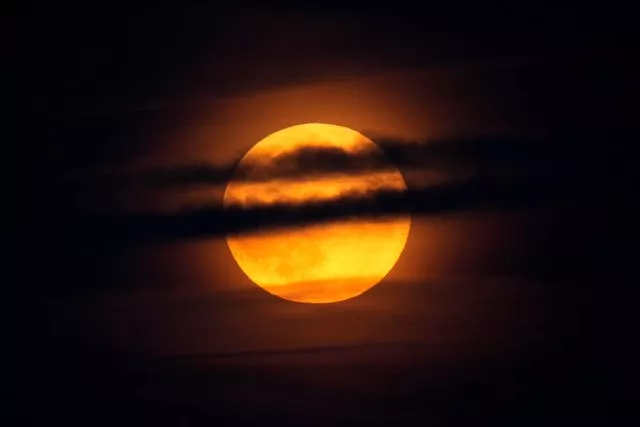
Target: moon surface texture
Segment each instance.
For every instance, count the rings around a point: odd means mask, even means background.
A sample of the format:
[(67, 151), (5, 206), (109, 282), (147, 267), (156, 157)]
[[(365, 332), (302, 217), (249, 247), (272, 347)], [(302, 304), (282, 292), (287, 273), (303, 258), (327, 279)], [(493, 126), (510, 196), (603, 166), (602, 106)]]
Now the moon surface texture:
[[(380, 282), (394, 266), (403, 250), (410, 230), (411, 217), (406, 215), (381, 218), (361, 218), (353, 217), (317, 224), (265, 230), (250, 234), (230, 235), (226, 240), (232, 254), (239, 267), (251, 280), (269, 293), (290, 301), (306, 303), (329, 303), (342, 301), (358, 296)], [(372, 141), (353, 129), (341, 126), (317, 123), (308, 123), (285, 128), (269, 135), (253, 146), (240, 161), (225, 191), (223, 203), (225, 207), (234, 206), (250, 207), (286, 203), (294, 205), (312, 201), (332, 200), (346, 194), (365, 194), (385, 189), (406, 190), (406, 185), (399, 171), (388, 162), (380, 148)], [(366, 153), (368, 158), (383, 166), (360, 171), (342, 168), (319, 173), (314, 167), (314, 154), (317, 148), (336, 155), (327, 159), (326, 155), (316, 164), (336, 162), (336, 166), (350, 156)]]

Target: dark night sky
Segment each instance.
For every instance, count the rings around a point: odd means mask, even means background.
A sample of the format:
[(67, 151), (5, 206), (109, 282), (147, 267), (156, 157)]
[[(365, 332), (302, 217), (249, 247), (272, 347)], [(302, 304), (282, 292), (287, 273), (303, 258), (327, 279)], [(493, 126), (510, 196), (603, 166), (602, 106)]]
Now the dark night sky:
[[(265, 421), (328, 424), (466, 425), (489, 424), (611, 425), (632, 406), (638, 377), (634, 336), (637, 271), (631, 234), (633, 195), (631, 150), (639, 131), (633, 103), (638, 86), (632, 62), (633, 20), (625, 10), (533, 5), (521, 2), (497, 7), (464, 4), (417, 9), (310, 6), (298, 9), (158, 6), (153, 8), (26, 2), (9, 19), (15, 32), (20, 163), (17, 179), (22, 200), (18, 214), (20, 284), (28, 305), (16, 321), (23, 363), (18, 393), (26, 413), (49, 422), (190, 425)], [(306, 121), (337, 122), (370, 133), (405, 176), (411, 192), (405, 198), (365, 199), (363, 206), (345, 198), (322, 208), (331, 217), (353, 213), (348, 209), (376, 209), (384, 214), (407, 210), (414, 215), (411, 236), (395, 269), (382, 283), (359, 298), (330, 307), (309, 307), (274, 299), (251, 284), (234, 263), (221, 236), (239, 229), (256, 230), (284, 222), (317, 220), (317, 207), (229, 215), (220, 207), (220, 191), (238, 158), (261, 137), (282, 127)], [(461, 168), (478, 172), (468, 180), (425, 189), (419, 186), (420, 173), (433, 169), (449, 177)]]

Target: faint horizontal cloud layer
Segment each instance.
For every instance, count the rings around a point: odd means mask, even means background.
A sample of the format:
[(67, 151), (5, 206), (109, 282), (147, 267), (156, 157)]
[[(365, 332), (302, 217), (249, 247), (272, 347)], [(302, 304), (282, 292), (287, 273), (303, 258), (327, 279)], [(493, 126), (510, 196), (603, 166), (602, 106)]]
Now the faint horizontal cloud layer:
[(50, 223), (47, 232), (59, 235), (65, 239), (98, 239), (145, 242), (252, 232), (281, 227), (289, 227), (348, 218), (384, 218), (401, 214), (430, 215), (458, 211), (520, 209), (552, 203), (571, 203), (592, 202), (606, 204), (610, 201), (624, 199), (630, 187), (627, 177), (629, 159), (622, 155), (625, 141), (612, 137), (603, 139), (601, 144), (585, 143), (581, 137), (559, 136), (542, 141), (508, 138), (478, 137), (454, 140), (421, 142), (403, 141), (392, 138), (376, 138), (377, 142), (386, 154), (386, 160), (377, 153), (363, 151), (352, 154), (340, 150), (321, 147), (307, 147), (276, 158), (263, 169), (234, 172), (235, 163), (218, 167), (205, 164), (181, 166), (150, 170), (128, 175), (101, 176), (95, 181), (83, 181), (76, 187), (66, 186), (65, 191), (77, 192), (74, 197), (82, 198), (85, 192), (117, 191), (121, 188), (188, 188), (194, 186), (224, 186), (234, 174), (238, 179), (261, 182), (274, 179), (301, 180), (325, 174), (366, 174), (390, 167), (388, 161), (406, 175), (416, 171), (441, 171), (446, 178), (437, 182), (409, 182), (408, 191), (388, 189), (372, 192), (349, 192), (328, 200), (310, 200), (306, 202), (277, 202), (269, 205), (229, 206), (224, 209), (218, 201), (175, 212), (110, 212), (95, 214), (80, 210), (60, 210), (55, 220)]

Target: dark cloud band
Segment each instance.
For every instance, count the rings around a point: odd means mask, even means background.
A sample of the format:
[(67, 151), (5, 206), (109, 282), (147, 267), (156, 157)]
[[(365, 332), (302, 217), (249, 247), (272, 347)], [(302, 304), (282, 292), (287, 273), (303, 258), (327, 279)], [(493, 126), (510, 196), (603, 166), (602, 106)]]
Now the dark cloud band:
[[(631, 189), (626, 178), (627, 161), (612, 138), (607, 143), (606, 150), (600, 150), (592, 143), (582, 145), (580, 139), (565, 138), (540, 141), (499, 138), (477, 138), (421, 143), (379, 138), (379, 143), (392, 165), (402, 171), (417, 170), (467, 171), (464, 178), (450, 180), (434, 185), (410, 185), (407, 191), (385, 190), (369, 193), (343, 194), (334, 199), (301, 203), (282, 203), (265, 206), (231, 206), (224, 208), (219, 204), (171, 213), (117, 213), (94, 215), (83, 212), (64, 212), (50, 223), (47, 230), (60, 238), (74, 240), (91, 239), (144, 242), (252, 232), (281, 227), (290, 227), (349, 218), (382, 218), (397, 215), (430, 215), (458, 211), (517, 209), (554, 203), (579, 203), (606, 204), (614, 200), (625, 199)], [(273, 160), (271, 166), (254, 174), (248, 173), (243, 179), (267, 180), (279, 172), (278, 178), (299, 179), (315, 174), (334, 173), (369, 173), (389, 166), (379, 154), (365, 151), (351, 155), (340, 150), (315, 147), (297, 151)], [(137, 175), (112, 177), (121, 185), (163, 186), (224, 185), (233, 173), (233, 165), (219, 168), (203, 164), (149, 171)]]

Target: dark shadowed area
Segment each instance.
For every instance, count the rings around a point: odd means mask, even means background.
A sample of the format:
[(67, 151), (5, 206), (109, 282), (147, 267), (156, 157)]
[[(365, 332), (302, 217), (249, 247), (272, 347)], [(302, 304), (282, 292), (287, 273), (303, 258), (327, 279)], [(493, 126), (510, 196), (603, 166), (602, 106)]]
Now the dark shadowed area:
[[(9, 393), (22, 425), (241, 425), (245, 424), (474, 426), (481, 425), (624, 425), (637, 418), (639, 373), (635, 215), (634, 146), (640, 134), (635, 106), (638, 90), (632, 14), (612, 4), (595, 8), (515, 4), (497, 7), (469, 2), (422, 7), (310, 4), (303, 8), (157, 5), (154, 9), (62, 3), (24, 2), (7, 19), (15, 54), (20, 157), (15, 180), (21, 197), (15, 222), (18, 276), (3, 280), (8, 291), (17, 289), (23, 304), (11, 326), (18, 335), (18, 384)], [(228, 250), (226, 235), (272, 233), (353, 218), (384, 219), (409, 213), (412, 219), (410, 235), (396, 266), (380, 283), (357, 298), (334, 304), (301, 304), (275, 298), (248, 280)], [(408, 190), (350, 191), (327, 200), (222, 206), (222, 196), (229, 178), (252, 183), (278, 179), (283, 185), (325, 176), (348, 178), (386, 171), (390, 163), (402, 173)], [(258, 140), (284, 127), (310, 122), (333, 123), (358, 130), (378, 144), (386, 156), (317, 147), (292, 150), (248, 171), (235, 165)]]

